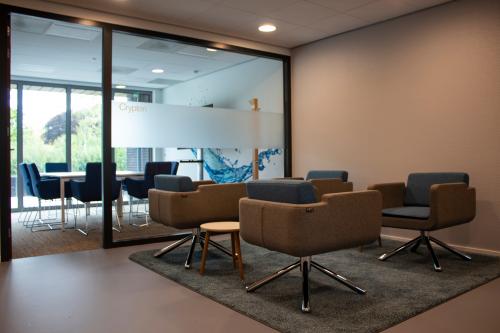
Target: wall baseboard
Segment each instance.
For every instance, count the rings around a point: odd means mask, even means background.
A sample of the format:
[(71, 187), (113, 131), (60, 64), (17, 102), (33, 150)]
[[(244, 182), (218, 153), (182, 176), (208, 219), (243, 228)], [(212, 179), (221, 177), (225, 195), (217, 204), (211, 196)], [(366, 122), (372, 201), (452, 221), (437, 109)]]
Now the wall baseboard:
[[(458, 250), (466, 252), (481, 254), (487, 255), (496, 256), (500, 257), (500, 251), (472, 247), (453, 244), (447, 244)], [(414, 238), (403, 237), (390, 235), (381, 234), (381, 237), (384, 238), (399, 241), (405, 242), (409, 241)]]

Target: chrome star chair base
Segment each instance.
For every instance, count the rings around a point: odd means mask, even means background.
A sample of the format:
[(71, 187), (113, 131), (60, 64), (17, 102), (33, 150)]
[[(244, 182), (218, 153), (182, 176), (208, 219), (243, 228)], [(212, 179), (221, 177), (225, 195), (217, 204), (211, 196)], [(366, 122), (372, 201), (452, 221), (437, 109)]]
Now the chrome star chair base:
[(393, 256), (401, 252), (406, 249), (410, 248), (410, 251), (416, 252), (421, 244), (425, 244), (427, 248), (430, 253), (435, 271), (440, 272), (442, 271), (442, 268), (432, 246), (431, 242), (436, 244), (452, 253), (462, 259), (468, 261), (472, 260), (471, 257), (456, 250), (452, 248), (443, 242), (431, 236), (430, 236), (428, 232), (421, 231), (421, 235), (414, 239), (398, 247), (390, 252), (381, 255), (378, 259), (384, 261)]
[(309, 275), (311, 271), (311, 267), (315, 268), (324, 274), (354, 291), (359, 294), (365, 294), (367, 291), (355, 285), (348, 279), (332, 271), (316, 262), (310, 257), (304, 257), (292, 264), (281, 269), (276, 272), (253, 283), (245, 287), (247, 292), (252, 292), (272, 281), (292, 271), (297, 268), (300, 268), (302, 275), (302, 288), (303, 298), (301, 308), (302, 312), (306, 313), (310, 313), (310, 298)]
[[(154, 253), (154, 257), (159, 258), (177, 248), (186, 242), (191, 241), (189, 252), (184, 265), (187, 270), (191, 267), (192, 259), (195, 250), (196, 244), (200, 244), (202, 250), (203, 248), (205, 240), (204, 233), (202, 233), (200, 228), (194, 228), (192, 233)], [(223, 253), (231, 257), (233, 257), (231, 250), (212, 240), (209, 240), (209, 244), (221, 251)]]

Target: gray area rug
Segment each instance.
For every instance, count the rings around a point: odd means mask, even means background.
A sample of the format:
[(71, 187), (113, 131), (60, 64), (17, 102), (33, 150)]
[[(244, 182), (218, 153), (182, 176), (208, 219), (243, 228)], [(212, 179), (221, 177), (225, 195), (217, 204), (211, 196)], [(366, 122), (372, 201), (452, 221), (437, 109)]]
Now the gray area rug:
[[(192, 269), (186, 270), (183, 264), (189, 248), (184, 246), (158, 259), (152, 256), (153, 251), (142, 251), (130, 255), (131, 260), (201, 294), (282, 332), (378, 332), (394, 325), (500, 276), (500, 258), (475, 255), (470, 263), (436, 249), (444, 272), (434, 272), (427, 250), (422, 246), (417, 253), (402, 253), (384, 262), (377, 261), (377, 256), (397, 246), (399, 242), (384, 240), (382, 249), (375, 245), (367, 246), (362, 253), (357, 249), (339, 251), (312, 257), (315, 261), (337, 273), (343, 275), (367, 291), (366, 295), (359, 295), (315, 269), (310, 273), (311, 299), (311, 313), (305, 315), (299, 310), (302, 298), (300, 270), (296, 270), (262, 287), (253, 293), (246, 293), (237, 271), (233, 269), (232, 259), (211, 246), (204, 276), (198, 274), (200, 255), (199, 247), (193, 259)], [(242, 248), (246, 283), (250, 283), (294, 262), (295, 258), (243, 243)]]

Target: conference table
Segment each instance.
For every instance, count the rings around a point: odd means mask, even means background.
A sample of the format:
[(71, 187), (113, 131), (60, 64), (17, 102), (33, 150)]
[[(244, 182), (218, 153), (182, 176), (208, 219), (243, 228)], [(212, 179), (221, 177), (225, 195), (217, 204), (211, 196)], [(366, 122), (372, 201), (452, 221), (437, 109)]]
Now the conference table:
[[(65, 196), (65, 183), (68, 181), (78, 179), (85, 179), (85, 171), (76, 171), (72, 172), (52, 172), (42, 173), (41, 176), (48, 176), (52, 177), (59, 178), (60, 182), (60, 186), (61, 214), (61, 231), (65, 230), (66, 217), (65, 214), (65, 206), (64, 202)], [(116, 171), (116, 179), (133, 178), (139, 178), (144, 176), (144, 172), (128, 171)], [(118, 216), (122, 217), (123, 205), (123, 200), (122, 195), (120, 190), (120, 195), (117, 204), (117, 212)]]

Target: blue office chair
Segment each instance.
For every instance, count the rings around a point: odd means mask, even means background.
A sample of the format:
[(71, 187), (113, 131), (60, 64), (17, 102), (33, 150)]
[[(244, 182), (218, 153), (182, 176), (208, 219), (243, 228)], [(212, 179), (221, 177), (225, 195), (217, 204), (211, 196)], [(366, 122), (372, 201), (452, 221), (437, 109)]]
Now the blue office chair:
[[(145, 166), (144, 179), (136, 179), (126, 178), (124, 182), (129, 198), (129, 203), (130, 207), (129, 214), (129, 224), (133, 209), (133, 198), (136, 198), (140, 200), (147, 199), (149, 189), (154, 188), (154, 180), (156, 175), (176, 175), (180, 163), (174, 161), (170, 162), (147, 162)], [(141, 225), (133, 224), (132, 225), (141, 227), (148, 225), (148, 216), (146, 212), (146, 223)]]
[[(24, 196), (35, 197), (35, 195), (33, 191), (31, 180), (31, 178), (29, 174), (28, 165), (25, 163), (20, 163), (19, 166), (19, 173), (21, 177), (23, 186), (23, 190)], [(27, 226), (27, 224), (31, 219), (32, 212), (31, 210), (27, 210), (24, 207), (19, 217), (19, 221), (23, 223), (24, 226)], [(23, 220), (22, 215), (23, 213), (26, 213)]]
[(69, 170), (69, 168), (68, 163), (62, 162), (47, 162), (45, 165), (45, 171), (48, 172), (68, 172)]
[[(90, 204), (91, 202), (102, 201), (102, 167), (101, 163), (94, 162), (92, 163), (86, 163), (86, 169), (85, 180), (70, 180), (71, 190), (74, 198), (85, 204), (85, 216), (86, 220), (85, 229), (76, 228), (76, 222), (77, 216), (75, 210), (75, 228), (87, 237), (89, 231), (88, 224), (88, 219)], [(115, 201), (120, 197), (121, 187), (121, 181), (116, 180), (116, 163), (112, 163), (112, 177), (113, 181), (112, 188), (112, 200)], [(121, 222), (117, 215), (118, 225), (121, 229)], [(117, 227), (113, 229), (120, 231)]]
[[(39, 217), (38, 220), (42, 225), (46, 224), (51, 231), (53, 229), (52, 225), (47, 223), (43, 220), (41, 215), (42, 207), (42, 200), (50, 200), (59, 199), (61, 194), (60, 191), (60, 182), (58, 178), (46, 177), (41, 177), (38, 169), (35, 163), (31, 163), (26, 165), (30, 176), (30, 179), (34, 196), (38, 198)], [(72, 197), (71, 189), (68, 183), (65, 183), (65, 198), (67, 199)], [(33, 232), (34, 225), (34, 221), (31, 225), (31, 229)]]

